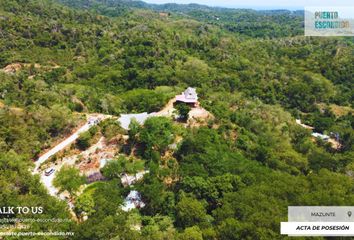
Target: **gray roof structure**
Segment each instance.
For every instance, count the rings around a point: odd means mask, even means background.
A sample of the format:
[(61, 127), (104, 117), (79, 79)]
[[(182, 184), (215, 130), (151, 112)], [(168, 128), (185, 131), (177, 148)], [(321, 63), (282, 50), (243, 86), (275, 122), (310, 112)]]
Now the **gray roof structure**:
[(150, 117), (156, 116), (154, 115), (157, 113), (151, 113), (149, 114), (146, 112), (142, 113), (136, 114), (121, 114), (120, 118), (118, 120), (122, 128), (126, 129), (124, 130), (129, 130), (129, 126), (132, 120), (133, 119), (134, 119), (141, 125), (143, 125), (146, 120)]

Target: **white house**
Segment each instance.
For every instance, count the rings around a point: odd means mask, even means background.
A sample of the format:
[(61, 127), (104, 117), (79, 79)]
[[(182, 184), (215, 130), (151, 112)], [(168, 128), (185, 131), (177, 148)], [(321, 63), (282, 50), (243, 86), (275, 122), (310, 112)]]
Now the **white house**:
[(196, 91), (196, 89), (191, 87), (188, 87), (186, 90), (179, 95), (176, 96), (176, 102), (181, 102), (195, 105), (196, 104), (198, 103), (198, 97)]

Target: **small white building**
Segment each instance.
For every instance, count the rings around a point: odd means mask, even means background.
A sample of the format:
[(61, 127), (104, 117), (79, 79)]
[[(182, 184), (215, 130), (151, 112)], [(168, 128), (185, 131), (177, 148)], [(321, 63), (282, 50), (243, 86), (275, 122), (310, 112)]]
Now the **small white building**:
[(127, 212), (133, 209), (138, 208), (142, 208), (146, 205), (145, 204), (141, 199), (141, 196), (139, 192), (135, 190), (132, 190), (128, 195), (124, 201), (124, 203), (121, 207), (123, 211)]
[(316, 138), (319, 138), (325, 141), (327, 141), (331, 138), (327, 135), (322, 134), (318, 133), (314, 133), (316, 132), (312, 133), (312, 136)]
[(126, 186), (130, 186), (132, 185), (143, 178), (145, 174), (149, 173), (149, 171), (147, 170), (143, 171), (141, 171), (136, 174), (132, 175), (131, 175), (124, 173), (121, 176), (121, 181), (122, 185), (126, 187)]
[(198, 98), (197, 93), (195, 88), (189, 87), (185, 90), (185, 91), (180, 94), (182, 95), (177, 95), (176, 98), (176, 102), (181, 102), (191, 104), (197, 104), (198, 102)]

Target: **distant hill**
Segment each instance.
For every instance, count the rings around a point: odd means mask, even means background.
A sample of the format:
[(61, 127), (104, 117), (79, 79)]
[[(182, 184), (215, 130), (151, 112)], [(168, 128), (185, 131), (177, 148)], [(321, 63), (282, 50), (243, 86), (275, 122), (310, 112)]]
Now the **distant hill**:
[(92, 11), (96, 13), (112, 17), (116, 17), (138, 9), (147, 9), (155, 11), (172, 13), (176, 17), (191, 18), (200, 21), (219, 26), (228, 31), (242, 34), (254, 37), (279, 37), (303, 35), (303, 11), (277, 10), (260, 10), (260, 11), (249, 9), (237, 9), (217, 7), (210, 7), (205, 5), (195, 4), (177, 4), (173, 3), (163, 4), (149, 4), (142, 1), (126, 0), (90, 0), (86, 1), (82, 0), (60, 0), (58, 1), (68, 6)]

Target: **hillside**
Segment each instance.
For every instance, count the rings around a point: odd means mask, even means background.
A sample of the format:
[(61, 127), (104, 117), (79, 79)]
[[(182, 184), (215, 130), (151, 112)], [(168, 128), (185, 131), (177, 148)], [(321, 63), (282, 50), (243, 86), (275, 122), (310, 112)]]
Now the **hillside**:
[(200, 21), (220, 27), (235, 34), (239, 34), (254, 37), (266, 37), (270, 38), (303, 35), (303, 11), (271, 10), (257, 11), (249, 9), (234, 9), (209, 7), (204, 5), (194, 4), (177, 4), (173, 3), (163, 4), (148, 4), (141, 1), (121, 0), (103, 1), (99, 0), (81, 1), (74, 1), (60, 0), (60, 2), (68, 6), (74, 7), (78, 9), (83, 9), (104, 15), (114, 17), (125, 15), (137, 9), (145, 9), (150, 10), (164, 14), (172, 14), (172, 17), (192, 19)]
[[(74, 231), (74, 239), (284, 239), (279, 233), (279, 222), (287, 220), (287, 205), (354, 205), (353, 187), (354, 157), (353, 147), (354, 41), (348, 38), (319, 38), (302, 36), (302, 16), (300, 12), (280, 11), (262, 11), (214, 8), (197, 5), (152, 5), (137, 1), (92, 1), (10, 0), (0, 4), (0, 206), (43, 206), (46, 211), (38, 218), (69, 218), (73, 213), (80, 222), (50, 223), (31, 223), (27, 231)], [(42, 167), (56, 166), (54, 185), (64, 192), (75, 207), (70, 210), (66, 202), (49, 195), (40, 180), (44, 175), (32, 175), (33, 163), (39, 156), (74, 132), (87, 121), (86, 114), (98, 113), (117, 118), (122, 114), (151, 113), (160, 111), (171, 104), (171, 99), (189, 86), (197, 89), (199, 108), (208, 113), (206, 119), (189, 121), (188, 108), (177, 107), (177, 116), (152, 117), (141, 126), (133, 122), (129, 130), (121, 128), (116, 120), (108, 119), (93, 126), (78, 138), (75, 144), (51, 158)], [(131, 190), (139, 191), (145, 204), (143, 208), (125, 212), (120, 207)], [(99, 170), (103, 178), (96, 182), (82, 176), (87, 166), (99, 165), (97, 157), (106, 158), (109, 154), (111, 162)], [(296, 118), (313, 127), (315, 132), (329, 135), (338, 141), (340, 147), (335, 148), (328, 142), (312, 137), (311, 131), (296, 124)], [(121, 182), (121, 174), (136, 174), (145, 170), (146, 174), (131, 188)], [(58, 168), (66, 162), (70, 162), (70, 168)]]

